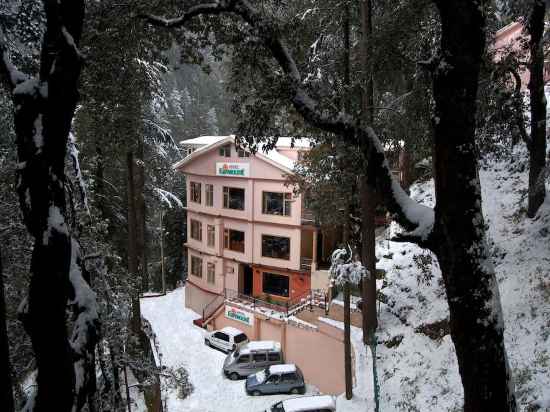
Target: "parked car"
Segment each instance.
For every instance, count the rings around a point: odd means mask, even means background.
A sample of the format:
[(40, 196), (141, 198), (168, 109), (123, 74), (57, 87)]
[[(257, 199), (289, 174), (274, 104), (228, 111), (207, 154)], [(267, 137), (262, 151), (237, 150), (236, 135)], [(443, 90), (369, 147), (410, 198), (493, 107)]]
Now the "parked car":
[(248, 343), (248, 339), (246, 335), (240, 330), (236, 328), (230, 327), (226, 327), (220, 330), (212, 332), (205, 337), (205, 345), (212, 347), (217, 348), (225, 352), (230, 352)]
[(303, 375), (300, 369), (295, 364), (281, 364), (271, 366), (262, 371), (256, 373), (247, 377), (245, 387), (247, 394), (255, 396), (260, 395), (286, 393), (299, 394), (304, 394), (306, 389)]
[(333, 397), (328, 395), (320, 395), (316, 396), (305, 396), (286, 400), (276, 403), (264, 412), (336, 412), (336, 405)]
[(283, 363), (283, 356), (280, 343), (272, 341), (252, 341), (238, 348), (226, 357), (223, 367), (223, 372), (225, 376), (233, 380), (241, 379), (265, 369), (270, 366)]

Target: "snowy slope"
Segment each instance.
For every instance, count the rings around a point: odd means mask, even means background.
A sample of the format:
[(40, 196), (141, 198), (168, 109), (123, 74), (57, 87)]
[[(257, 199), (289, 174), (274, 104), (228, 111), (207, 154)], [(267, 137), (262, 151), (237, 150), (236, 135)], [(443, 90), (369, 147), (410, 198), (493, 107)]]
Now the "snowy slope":
[[(487, 220), (502, 301), (505, 320), (505, 342), (515, 380), (520, 410), (525, 411), (538, 403), (542, 409), (550, 411), (550, 395), (550, 252), (550, 199), (546, 200), (535, 220), (527, 219), (525, 215), (527, 179), (525, 160), (514, 162), (493, 162), (480, 172), (484, 214)], [(381, 291), (387, 302), (380, 305), (379, 340), (388, 342), (379, 346), (379, 373), (381, 384), (381, 409), (387, 411), (460, 411), (463, 394), (453, 345), (449, 335), (438, 335), (438, 328), (446, 325), (437, 323), (448, 318), (448, 309), (440, 271), (432, 255), (411, 244), (400, 244), (386, 240), (392, 236), (389, 232), (384, 239), (378, 239), (377, 248), (378, 266), (388, 271)], [(413, 186), (412, 191), (413, 197), (433, 206), (433, 181)], [(415, 262), (415, 256), (426, 264), (427, 272), (434, 277), (427, 280)], [(419, 331), (429, 325), (432, 338)], [(526, 159), (526, 153), (520, 151), (515, 158)]]

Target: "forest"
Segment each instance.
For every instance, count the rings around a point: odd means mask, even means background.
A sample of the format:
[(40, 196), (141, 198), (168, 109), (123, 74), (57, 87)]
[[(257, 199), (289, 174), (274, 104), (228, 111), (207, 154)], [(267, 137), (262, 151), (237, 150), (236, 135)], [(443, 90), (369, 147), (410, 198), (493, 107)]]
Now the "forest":
[[(211, 336), (206, 324), (243, 296), (228, 295), (227, 281), (234, 275), (241, 290), (246, 268), (234, 249), (248, 257), (248, 233), (218, 228), (220, 217), (194, 208), (193, 203), (216, 205), (214, 186), (189, 182), (207, 162), (204, 135), (219, 156), (232, 156), (224, 147), (236, 148), (229, 166), (249, 161), (242, 175), (256, 179), (257, 163), (282, 168), (286, 195), (234, 192), (224, 186), (222, 210), (248, 208), (249, 197), (261, 199), (261, 215), (274, 214), (271, 225), (303, 208), (295, 230), (303, 239), (296, 248), (293, 237), (264, 236), (253, 245), (251, 268), (289, 269), (288, 280), (263, 272), (264, 294), (256, 294), (256, 281), (244, 293), (253, 306), (286, 305), (282, 323), (283, 353), (308, 346), (288, 331), (290, 326), (318, 333), (331, 326), (340, 334), (334, 378), (345, 391), (324, 391), (304, 361), (307, 396), (332, 395), (333, 411), (550, 411), (550, 162), (547, 99), (550, 95), (550, 2), (544, 0), (57, 0), (0, 0), (0, 404), (2, 411), (247, 411), (252, 410), (291, 411), (289, 398), (247, 396), (241, 384), (226, 381), (218, 367), (211, 377), (204, 363), (222, 362), (218, 354), (201, 356)], [(189, 309), (191, 284), (218, 287), (217, 269), (191, 254), (203, 237), (208, 246), (221, 245), (219, 255), (241, 266), (223, 270), (223, 290), (200, 311)], [(327, 257), (329, 284), (321, 296), (313, 286), (319, 254)], [(305, 274), (308, 279), (307, 307), (298, 307), (291, 280)], [(325, 311), (327, 319), (307, 318), (316, 304)], [(295, 250), (303, 255), (292, 274)], [(339, 239), (328, 248), (329, 232)], [(517, 28), (517, 41), (505, 37)], [(263, 326), (265, 312), (254, 321)], [(290, 161), (281, 154), (297, 152)], [(312, 217), (304, 224), (305, 208)]]

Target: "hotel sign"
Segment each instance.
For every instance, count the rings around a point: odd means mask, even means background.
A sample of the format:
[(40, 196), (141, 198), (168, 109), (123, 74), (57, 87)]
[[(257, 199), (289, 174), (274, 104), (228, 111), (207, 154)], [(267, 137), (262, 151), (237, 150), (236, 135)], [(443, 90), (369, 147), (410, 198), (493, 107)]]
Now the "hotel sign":
[(226, 305), (225, 308), (225, 317), (245, 324), (250, 326), (254, 326), (254, 316), (253, 314), (232, 306)]
[(236, 163), (216, 162), (216, 176), (226, 176), (245, 177), (249, 177), (249, 163)]

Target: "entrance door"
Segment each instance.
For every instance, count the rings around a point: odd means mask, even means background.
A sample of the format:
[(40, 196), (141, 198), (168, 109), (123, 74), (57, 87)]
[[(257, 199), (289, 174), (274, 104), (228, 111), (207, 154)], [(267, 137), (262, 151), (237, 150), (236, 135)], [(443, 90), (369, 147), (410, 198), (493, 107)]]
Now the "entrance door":
[(253, 290), (253, 271), (251, 266), (247, 265), (243, 265), (243, 278), (244, 276), (243, 283), (243, 294), (245, 295), (252, 296)]

